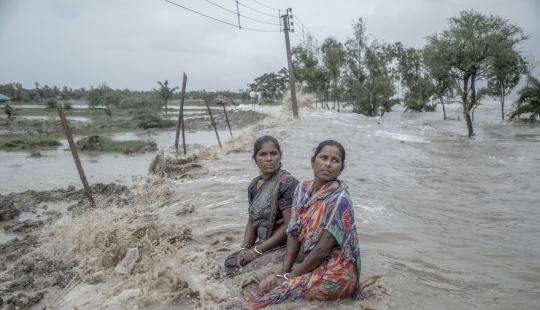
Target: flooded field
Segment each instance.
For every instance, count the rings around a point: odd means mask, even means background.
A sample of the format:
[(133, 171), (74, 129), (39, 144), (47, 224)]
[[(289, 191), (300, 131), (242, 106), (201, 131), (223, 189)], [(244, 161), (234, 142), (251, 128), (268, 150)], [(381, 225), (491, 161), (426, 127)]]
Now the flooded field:
[[(224, 256), (239, 247), (247, 218), (247, 185), (257, 172), (251, 160), (251, 148), (256, 137), (265, 134), (273, 135), (280, 141), (283, 151), (283, 167), (299, 179), (311, 178), (310, 158), (314, 147), (324, 139), (335, 139), (342, 142), (347, 152), (346, 167), (341, 177), (348, 183), (354, 204), (363, 262), (362, 280), (380, 276), (376, 283), (365, 288), (367, 299), (361, 302), (346, 300), (335, 303), (295, 303), (280, 305), (275, 309), (360, 308), (365, 309), (535, 309), (540, 290), (540, 238), (538, 204), (540, 128), (537, 124), (508, 123), (500, 120), (500, 107), (494, 102), (479, 107), (475, 113), (474, 138), (468, 138), (465, 123), (456, 119), (461, 115), (459, 104), (447, 106), (448, 115), (452, 120), (443, 121), (441, 109), (435, 113), (402, 113), (401, 107), (383, 117), (371, 118), (345, 111), (301, 109), (299, 119), (294, 120), (271, 107), (262, 108), (277, 116), (239, 133), (221, 149), (214, 147), (197, 154), (200, 174), (187, 179), (149, 178), (145, 186), (138, 187), (138, 202), (128, 208), (101, 209), (76, 218), (64, 217), (46, 230), (41, 251), (59, 262), (78, 261), (77, 280), (39, 305), (52, 304), (54, 309), (148, 308), (219, 309), (224, 306), (223, 300), (234, 297), (246, 282), (255, 281), (270, 271), (266, 269), (240, 279), (217, 282), (205, 279), (208, 274), (223, 264)], [(0, 186), (12, 186), (8, 191), (23, 190), (24, 186), (65, 186), (76, 183), (78, 178), (69, 157), (64, 160), (72, 174), (61, 181), (52, 181), (59, 169), (47, 168), (54, 161), (51, 153), (27, 171), (25, 166), (33, 166), (32, 160), (21, 155), (18, 159), (28, 164), (17, 167), (16, 159), (2, 159), (2, 174), (18, 168), (21, 175), (34, 174), (15, 187), (19, 174)], [(102, 157), (93, 162), (90, 156), (83, 156), (83, 164), (92, 182), (109, 172), (107, 182), (118, 179), (126, 185), (133, 175), (144, 174), (153, 155)], [(104, 256), (124, 248), (139, 248), (138, 260), (131, 265), (131, 272), (123, 273), (115, 266), (103, 268)], [(210, 133), (208, 143), (215, 144)]]

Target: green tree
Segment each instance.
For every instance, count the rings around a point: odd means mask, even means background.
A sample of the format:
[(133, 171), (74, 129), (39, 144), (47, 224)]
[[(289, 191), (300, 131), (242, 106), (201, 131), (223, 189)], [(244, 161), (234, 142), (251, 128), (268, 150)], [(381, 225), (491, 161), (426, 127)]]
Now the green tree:
[(394, 48), (398, 63), (398, 70), (401, 77), (401, 84), (406, 90), (404, 97), (404, 106), (406, 107), (405, 111), (421, 112), (424, 111), (434, 111), (437, 104), (429, 105), (429, 101), (434, 93), (434, 86), (431, 78), (427, 72), (424, 63), (422, 51), (412, 48), (404, 48), (400, 43), (396, 43)]
[(520, 80), (522, 74), (526, 72), (526, 68), (525, 61), (521, 55), (516, 51), (510, 48), (508, 49), (504, 49), (495, 54), (493, 61), (492, 71), (489, 75), (488, 84), (489, 93), (494, 99), (498, 98), (501, 104), (501, 116), (503, 121), (505, 117), (504, 113), (505, 97), (510, 94), (512, 90), (516, 87)]
[(7, 102), (4, 102), (5, 106), (4, 107), (4, 112), (7, 116), (9, 120), (10, 119), (15, 116), (17, 116), (17, 114)]
[(357, 22), (353, 24), (353, 37), (347, 39), (345, 44), (347, 77), (359, 83), (364, 83), (367, 78), (364, 61), (366, 48), (368, 43), (369, 37), (366, 33), (367, 26), (365, 22), (361, 17)]
[(339, 113), (342, 89), (341, 80), (341, 74), (345, 64), (346, 59), (345, 56), (345, 51), (342, 43), (338, 42), (335, 38), (327, 38), (324, 42), (321, 47), (322, 58), (322, 62), (331, 79), (330, 88), (330, 94), (334, 103), (334, 110), (337, 100), (338, 108)]
[(492, 15), (486, 16), (472, 10), (471, 12), (462, 11), (459, 17), (449, 18), (450, 29), (438, 34), (427, 37), (427, 47), (437, 52), (440, 57), (430, 60), (441, 62), (443, 66), (448, 68), (459, 86), (458, 92), (461, 97), (469, 135), (474, 136), (471, 114), (471, 110), (476, 104), (476, 83), (480, 80), (488, 77), (494, 64), (494, 59), (497, 54), (502, 54), (504, 50), (513, 50), (528, 37), (523, 34), (522, 29), (501, 17)]
[(438, 99), (443, 109), (443, 120), (446, 120), (445, 101), (455, 97), (455, 80), (450, 69), (446, 63), (437, 61), (438, 56), (437, 51), (427, 45), (423, 50), (423, 54), (425, 67), (433, 81), (433, 96)]
[(328, 102), (330, 95), (331, 75), (325, 67), (321, 67), (316, 52), (309, 48), (301, 46), (293, 47), (292, 53), (293, 55), (293, 61), (295, 69), (295, 78), (298, 83), (302, 84), (305, 92), (314, 94), (321, 103)]
[(362, 83), (357, 83), (356, 81), (349, 79), (349, 83), (347, 87), (349, 91), (349, 99), (353, 105), (353, 112), (361, 113), (367, 116), (384, 116), (385, 112), (390, 112), (393, 106), (399, 103), (398, 99), (391, 99), (395, 94), (395, 88), (394, 83), (395, 79), (395, 75), (390, 66), (393, 60), (393, 52), (391, 47), (374, 40), (365, 50), (364, 66), (366, 74), (366, 80)]
[(282, 98), (284, 93), (288, 86), (288, 71), (286, 68), (282, 68), (281, 70), (276, 73), (265, 73), (261, 76), (255, 78), (253, 82), (248, 84), (248, 89), (257, 89), (261, 87), (265, 89), (267, 94), (266, 96), (273, 97), (277, 100)]
[(165, 107), (165, 114), (167, 118), (167, 112), (168, 102), (172, 97), (174, 93), (175, 90), (179, 89), (178, 87), (170, 88), (168, 85), (168, 80), (166, 80), (163, 83), (159, 81), (157, 82), (161, 88), (153, 90), (163, 99)]
[(91, 88), (89, 92), (87, 97), (88, 103), (88, 107), (91, 108), (102, 108), (107, 106), (108, 104), (106, 98), (105, 100), (105, 95), (113, 90), (105, 83), (101, 83), (103, 84), (98, 84), (98, 88)]
[(530, 116), (528, 120), (533, 121), (540, 116), (540, 81), (532, 76), (529, 76), (529, 85), (527, 85), (518, 91), (519, 98), (517, 99), (515, 105), (518, 107), (510, 114), (509, 118), (512, 119), (521, 114), (530, 113)]

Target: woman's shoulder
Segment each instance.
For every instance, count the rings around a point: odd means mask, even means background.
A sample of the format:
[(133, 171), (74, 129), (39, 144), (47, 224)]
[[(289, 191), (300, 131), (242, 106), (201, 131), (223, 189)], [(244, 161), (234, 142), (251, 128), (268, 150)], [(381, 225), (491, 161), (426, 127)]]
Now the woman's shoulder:
[(287, 171), (286, 172), (285, 170), (280, 183), (290, 185), (288, 184), (294, 185), (296, 186), (299, 182), (297, 178), (296, 178), (291, 174)]

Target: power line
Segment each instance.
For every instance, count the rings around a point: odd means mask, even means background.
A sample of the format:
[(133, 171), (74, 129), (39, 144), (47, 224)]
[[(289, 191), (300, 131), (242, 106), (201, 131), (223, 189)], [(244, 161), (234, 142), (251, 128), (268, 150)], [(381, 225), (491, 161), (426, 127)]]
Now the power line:
[(285, 11), (283, 10), (282, 10), (270, 7), (256, 0), (252, 0), (255, 2), (261, 5), (274, 10), (279, 11)]
[(164, 1), (172, 4), (197, 14), (214, 20), (228, 25), (232, 26), (236, 28), (238, 26), (218, 19), (212, 17), (198, 12), (185, 7), (178, 4), (170, 1), (168, 0), (164, 0)]
[[(257, 10), (250, 7), (242, 3), (238, 2), (238, 4), (243, 6), (254, 11), (259, 13), (265, 15), (272, 17), (275, 17), (275, 15), (271, 15)], [(237, 2), (237, 0), (233, 0), (231, 1)]]
[(231, 13), (247, 19), (261, 23), (273, 25), (281, 25), (277, 23), (272, 23), (258, 20), (253, 18), (248, 17), (244, 15), (240, 14), (237, 12), (230, 10), (208, 0), (204, 0), (207, 2), (218, 7)]
[[(193, 10), (173, 2), (168, 0), (163, 0), (169, 3), (189, 11), (197, 14), (211, 19), (234, 27), (238, 27), (238, 25), (233, 24), (204, 14)], [(280, 32), (280, 30), (266, 30), (243, 27), (240, 29), (262, 32)], [(231, 11), (221, 7), (221, 8), (231, 12), (233, 11)], [(208, 1), (206, 1), (210, 3), (212, 2)], [(215, 5), (217, 4), (211, 3)], [(235, 15), (238, 13), (234, 13)]]

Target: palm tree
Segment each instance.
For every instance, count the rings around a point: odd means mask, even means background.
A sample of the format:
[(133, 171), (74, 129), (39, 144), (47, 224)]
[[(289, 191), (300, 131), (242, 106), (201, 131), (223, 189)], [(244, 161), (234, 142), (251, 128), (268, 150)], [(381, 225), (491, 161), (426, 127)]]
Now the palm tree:
[(510, 114), (509, 118), (512, 119), (521, 114), (530, 113), (529, 121), (534, 121), (540, 114), (540, 81), (532, 76), (528, 76), (529, 84), (524, 87), (518, 91), (519, 97), (514, 104), (518, 107)]
[(159, 81), (157, 82), (160, 86), (160, 89), (154, 89), (155, 93), (156, 91), (160, 97), (163, 98), (165, 106), (165, 112), (167, 118), (167, 104), (169, 99), (171, 99), (175, 90), (179, 89), (178, 87), (170, 88), (169, 88), (168, 84), (168, 80), (166, 80), (163, 83)]

